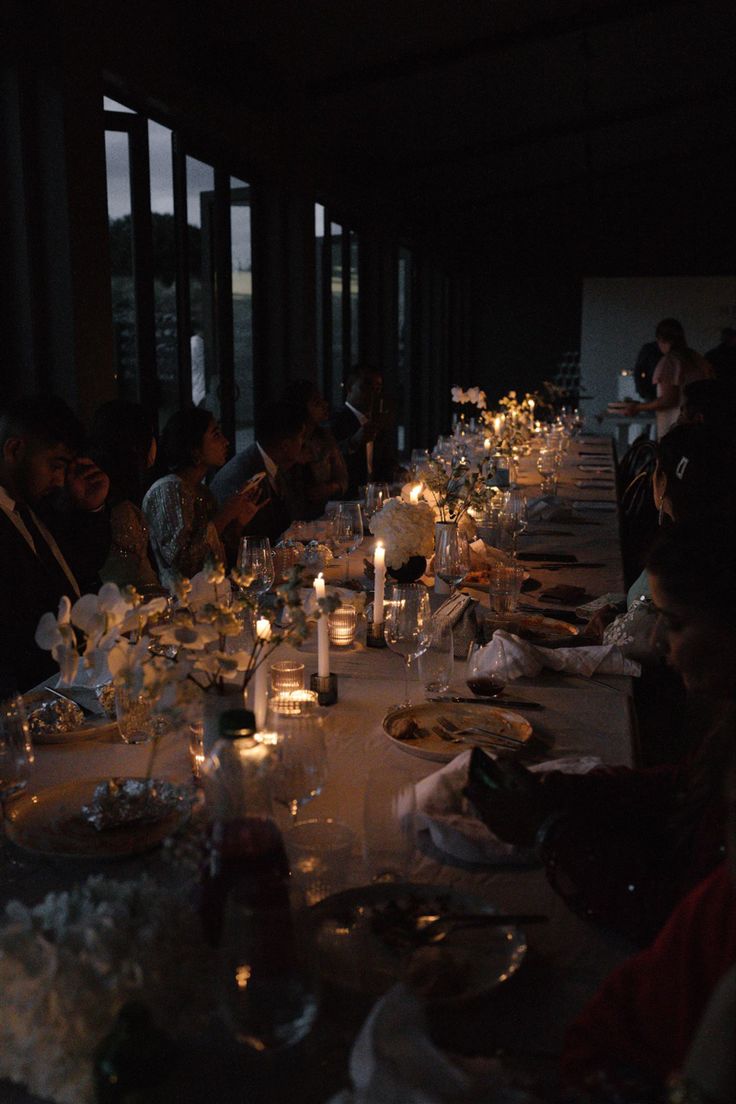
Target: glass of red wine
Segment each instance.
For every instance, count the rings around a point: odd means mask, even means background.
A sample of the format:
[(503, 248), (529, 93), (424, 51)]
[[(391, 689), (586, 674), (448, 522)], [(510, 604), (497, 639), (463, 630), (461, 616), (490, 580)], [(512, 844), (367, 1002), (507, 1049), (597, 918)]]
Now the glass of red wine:
[(468, 653), (466, 668), (466, 684), (473, 694), (482, 697), (495, 697), (501, 694), (509, 680), (507, 662), (502, 640), (496, 639), (489, 644), (471, 643)]

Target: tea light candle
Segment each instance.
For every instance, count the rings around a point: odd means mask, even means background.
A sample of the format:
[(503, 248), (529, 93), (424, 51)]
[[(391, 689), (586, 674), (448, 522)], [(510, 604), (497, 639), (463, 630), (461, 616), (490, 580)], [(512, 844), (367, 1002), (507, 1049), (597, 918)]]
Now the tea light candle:
[[(257, 729), (262, 728), (265, 723), (267, 710), (266, 673), (265, 663), (260, 662), (255, 671), (254, 678), (254, 711)], [(259, 618), (256, 623), (256, 638), (262, 642), (261, 655), (266, 642), (270, 639), (271, 633), (270, 622), (265, 618)]]
[(330, 642), (335, 645), (344, 646), (352, 644), (356, 634), (357, 614), (354, 607), (349, 605), (338, 608), (328, 616), (328, 630)]
[[(328, 677), (330, 673), (329, 652), (329, 643), (327, 619), (321, 612), (318, 619), (318, 677), (323, 678)], [(325, 598), (326, 594), (325, 581), (321, 571), (314, 581), (315, 594), (318, 601)]]
[(374, 554), (374, 602), (373, 623), (377, 625), (383, 623), (384, 615), (385, 577), (386, 573), (385, 564), (385, 548), (380, 542), (376, 544)]
[(304, 682), (304, 664), (299, 662), (286, 660), (271, 664), (270, 671), (272, 692), (277, 693), (302, 690)]

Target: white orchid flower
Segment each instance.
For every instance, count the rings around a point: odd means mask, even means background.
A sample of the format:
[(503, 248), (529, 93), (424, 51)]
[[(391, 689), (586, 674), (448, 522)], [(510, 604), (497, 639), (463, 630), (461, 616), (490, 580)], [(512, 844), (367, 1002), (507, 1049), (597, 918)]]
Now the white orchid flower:
[(121, 679), (127, 682), (131, 680), (150, 659), (149, 641), (144, 638), (133, 644), (124, 638), (117, 641), (111, 648), (107, 656), (108, 666), (113, 679)]
[(150, 632), (161, 644), (195, 650), (205, 649), (206, 645), (216, 641), (220, 638), (217, 630), (210, 625), (199, 623), (191, 619), (177, 621), (167, 624), (151, 627)]
[(249, 669), (251, 661), (250, 653), (242, 650), (229, 653), (217, 651), (207, 654), (215, 658), (219, 666), (218, 674), (225, 676), (245, 671)]
[(42, 616), (36, 629), (35, 640), (39, 647), (50, 652), (60, 671), (60, 685), (72, 683), (77, 671), (79, 662), (78, 646), (75, 632), (71, 622), (71, 603), (66, 595), (60, 599), (57, 616), (49, 612)]
[(191, 577), (191, 585), (186, 604), (192, 608), (198, 608), (207, 604), (215, 605), (223, 598), (226, 583), (221, 584), (219, 588), (213, 581), (213, 575), (211, 571), (202, 571)]

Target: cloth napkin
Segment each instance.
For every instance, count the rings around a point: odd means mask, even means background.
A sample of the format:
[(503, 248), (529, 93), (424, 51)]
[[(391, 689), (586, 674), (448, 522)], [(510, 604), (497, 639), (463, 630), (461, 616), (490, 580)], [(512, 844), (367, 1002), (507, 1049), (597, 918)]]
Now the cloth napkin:
[[(594, 674), (609, 674), (639, 676), (641, 672), (640, 664), (627, 658), (618, 645), (593, 645), (586, 647), (548, 649), (531, 644), (515, 635), (499, 629), (495, 631), (492, 640), (480, 650), (476, 658), (479, 674), (494, 667), (498, 671), (500, 659), (505, 658), (507, 677), (511, 680), (524, 676), (536, 676), (544, 666), (560, 672), (590, 677)], [(501, 650), (504, 657), (498, 655)]]
[(472, 570), (483, 570), (489, 568), (492, 564), (499, 563), (506, 564), (510, 562), (510, 558), (507, 553), (486, 543), (482, 539), (478, 539), (469, 544), (470, 560), (470, 565)]
[(526, 1093), (507, 1084), (500, 1064), (494, 1059), (451, 1060), (450, 1056), (437, 1048), (430, 1037), (424, 1008), (416, 997), (401, 983), (394, 986), (375, 1004), (353, 1047), (349, 1063), (352, 1090), (346, 1090), (331, 1098), (329, 1104), (463, 1104), (524, 1104), (531, 1099)]
[[(563, 502), (552, 496), (541, 496), (527, 500), (527, 517), (529, 521), (540, 522), (552, 521), (557, 522), (563, 522), (567, 525), (572, 524), (593, 524), (590, 519), (584, 517), (568, 502)], [(586, 507), (587, 503), (581, 503), (581, 507)]]
[[(339, 598), (342, 605), (349, 606), (354, 606), (358, 614), (364, 611), (366, 605), (367, 597), (365, 593), (342, 587), (332, 585), (328, 583), (326, 587), (326, 596), (335, 596)], [(304, 610), (308, 618), (317, 614), (317, 600), (315, 590), (311, 588), (301, 588), (300, 593)]]
[[(434, 846), (444, 853), (468, 863), (527, 864), (537, 862), (533, 852), (498, 839), (480, 819), (476, 817), (462, 791), (467, 781), (471, 749), (460, 754), (438, 771), (419, 782), (415, 787), (416, 802), (415, 825), (417, 831), (427, 831)], [(569, 774), (584, 774), (601, 764), (600, 758), (588, 757), (564, 757), (535, 765), (529, 768), (532, 772), (541, 773), (554, 770)]]

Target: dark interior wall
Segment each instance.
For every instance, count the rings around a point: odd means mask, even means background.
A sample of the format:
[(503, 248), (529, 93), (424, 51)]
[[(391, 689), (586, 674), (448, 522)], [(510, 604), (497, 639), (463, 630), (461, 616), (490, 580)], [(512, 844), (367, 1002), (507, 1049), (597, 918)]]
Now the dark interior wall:
[(464, 383), (479, 382), (494, 396), (512, 387), (531, 390), (550, 377), (565, 350), (579, 349), (583, 279), (588, 276), (638, 276), (731, 275), (736, 269), (736, 155), (731, 145), (709, 147), (700, 157), (646, 165), (638, 171), (592, 179), (589, 183), (506, 199), (503, 218), (492, 220), (486, 211), (482, 227), (490, 242), (486, 258), (476, 258), (473, 275), (473, 367)]

